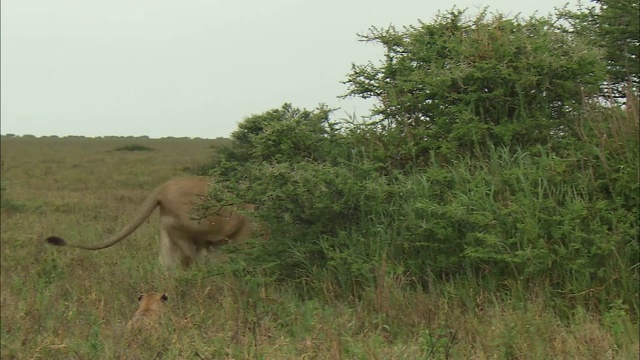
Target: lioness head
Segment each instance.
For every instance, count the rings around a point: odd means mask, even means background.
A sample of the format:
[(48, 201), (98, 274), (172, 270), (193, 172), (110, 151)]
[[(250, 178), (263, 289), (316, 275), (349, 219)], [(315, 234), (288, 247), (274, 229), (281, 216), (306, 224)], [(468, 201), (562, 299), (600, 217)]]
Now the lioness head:
[(133, 317), (127, 325), (128, 328), (137, 328), (141, 326), (147, 326), (155, 324), (156, 322), (165, 310), (168, 298), (165, 293), (150, 292), (141, 294), (138, 298), (139, 306)]

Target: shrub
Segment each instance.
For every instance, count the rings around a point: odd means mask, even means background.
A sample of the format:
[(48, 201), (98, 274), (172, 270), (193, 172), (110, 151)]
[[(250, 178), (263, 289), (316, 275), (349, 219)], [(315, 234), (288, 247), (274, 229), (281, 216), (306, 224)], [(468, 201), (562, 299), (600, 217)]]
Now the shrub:
[(605, 67), (598, 50), (590, 46), (586, 39), (572, 36), (556, 27), (553, 18), (508, 18), (499, 14), (489, 17), (485, 10), (473, 19), (466, 19), (464, 11), (454, 9), (438, 16), (433, 22), (406, 27), (401, 31), (393, 27), (382, 29), (374, 27), (361, 39), (382, 45), (386, 51), (382, 64), (353, 65), (346, 82), (349, 86), (347, 96), (378, 99), (373, 114), (378, 130), (383, 133), (380, 149), (388, 160), (396, 157), (396, 168), (405, 168), (411, 164), (427, 164), (430, 152), (453, 159), (458, 155), (476, 154), (482, 156), (490, 146), (527, 148), (547, 144), (550, 139), (566, 130), (573, 114), (587, 97), (598, 93), (599, 85), (605, 80)]
[(132, 144), (128, 145), (125, 145), (118, 147), (113, 150), (117, 151), (152, 151), (153, 149), (149, 147), (143, 145), (137, 144)]
[[(629, 91), (626, 110), (619, 109), (614, 101), (586, 100), (582, 90), (596, 88), (604, 65), (598, 63), (597, 51), (553, 28), (549, 19), (533, 19), (523, 23), (497, 17), (487, 22), (483, 14), (472, 23), (461, 22), (459, 11), (399, 35), (392, 30), (377, 35), (387, 47), (386, 66), (357, 68), (351, 84), (363, 96), (379, 96), (383, 106), (375, 113), (384, 121), (336, 123), (328, 120), (329, 110), (322, 107), (313, 112), (285, 106), (246, 119), (232, 136), (234, 144), (220, 152), (211, 172), (216, 180), (204, 208), (246, 202), (261, 205), (257, 215), (271, 227), (271, 242), (259, 242), (248, 254), (247, 268), (276, 280), (298, 283), (304, 291), (323, 291), (328, 286), (344, 294), (357, 294), (362, 287), (375, 287), (380, 276), (390, 274), (428, 288), (433, 283), (462, 278), (489, 290), (521, 291), (531, 285), (548, 289), (550, 304), (578, 304), (604, 311), (613, 303), (638, 314), (639, 202), (637, 165), (640, 157), (638, 99)], [(479, 60), (465, 69), (449, 53)], [(517, 51), (533, 54), (512, 58)], [(515, 75), (514, 69), (522, 69), (523, 79)], [(462, 34), (476, 40), (472, 45)]]

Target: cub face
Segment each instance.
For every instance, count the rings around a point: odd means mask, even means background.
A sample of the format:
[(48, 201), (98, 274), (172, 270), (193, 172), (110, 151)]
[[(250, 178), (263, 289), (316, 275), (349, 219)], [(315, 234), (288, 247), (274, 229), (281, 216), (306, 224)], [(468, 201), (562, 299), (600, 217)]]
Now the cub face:
[(127, 326), (129, 328), (134, 328), (136, 327), (153, 325), (159, 318), (166, 309), (166, 302), (168, 301), (168, 297), (165, 293), (152, 292), (140, 294), (138, 298), (139, 306), (133, 317)]

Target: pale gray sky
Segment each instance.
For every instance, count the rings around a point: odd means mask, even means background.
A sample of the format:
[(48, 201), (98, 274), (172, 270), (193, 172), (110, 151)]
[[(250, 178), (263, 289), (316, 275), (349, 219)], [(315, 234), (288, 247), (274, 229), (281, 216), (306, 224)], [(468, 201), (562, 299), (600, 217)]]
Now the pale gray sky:
[(356, 100), (341, 100), (336, 97), (346, 92), (344, 81), (352, 63), (377, 62), (382, 59), (382, 48), (359, 42), (356, 33), (366, 33), (370, 27), (416, 25), (418, 20), (431, 21), (438, 10), (445, 11), (455, 5), (459, 8), (468, 8), (470, 15), (487, 5), (490, 12), (529, 15), (536, 11), (542, 16), (565, 4), (567, 0), (518, 1), (514, 0), (454, 0), (449, 2), (420, 0), (190, 0), (186, 1), (164, 0), (1, 0), (1, 75), (1, 133), (66, 136), (147, 135), (151, 137), (182, 136), (211, 138), (229, 135), (244, 118), (291, 102), (295, 107), (315, 108), (320, 101), (341, 109), (334, 114), (338, 118), (355, 112), (358, 116), (367, 115), (370, 103)]

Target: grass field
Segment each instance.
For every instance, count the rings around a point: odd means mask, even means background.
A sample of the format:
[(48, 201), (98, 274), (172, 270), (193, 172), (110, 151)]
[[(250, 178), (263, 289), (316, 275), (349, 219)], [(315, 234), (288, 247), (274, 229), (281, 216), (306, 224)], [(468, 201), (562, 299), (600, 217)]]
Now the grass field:
[[(1, 359), (10, 359), (448, 359), (637, 359), (639, 354), (638, 325), (621, 309), (612, 308), (607, 314), (592, 314), (577, 308), (569, 319), (550, 312), (533, 288), (528, 299), (516, 299), (480, 291), (463, 291), (468, 284), (456, 284), (427, 293), (404, 290), (397, 284), (403, 279), (385, 279), (357, 300), (345, 301), (328, 287), (323, 298), (300, 300), (285, 286), (264, 286), (260, 279), (218, 274), (212, 260), (187, 271), (166, 271), (158, 265), (158, 233), (157, 214), (122, 244), (97, 252), (55, 248), (43, 243), (50, 234), (94, 244), (124, 226), (151, 188), (176, 175), (185, 174), (184, 169), (207, 161), (216, 140), (119, 138), (99, 139), (77, 138), (1, 138), (3, 200), (1, 235)], [(137, 294), (148, 291), (167, 292), (169, 311), (160, 328), (144, 333), (129, 333), (124, 327), (136, 308)], [(115, 151), (145, 148), (149, 151)]]

